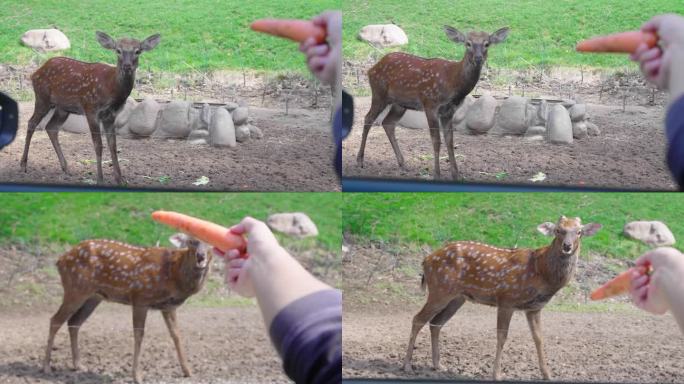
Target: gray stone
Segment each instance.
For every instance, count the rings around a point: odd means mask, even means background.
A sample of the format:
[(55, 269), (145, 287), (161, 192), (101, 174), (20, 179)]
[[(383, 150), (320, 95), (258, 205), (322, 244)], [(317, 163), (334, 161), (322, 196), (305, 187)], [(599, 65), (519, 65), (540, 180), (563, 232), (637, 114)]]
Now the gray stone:
[(569, 108), (576, 104), (576, 101), (571, 99), (563, 99), (561, 103), (565, 108)]
[(225, 108), (217, 108), (213, 114), (209, 129), (210, 141), (212, 146), (222, 146), (235, 147), (236, 145), (235, 128), (230, 114)]
[(524, 138), (524, 140), (534, 142), (538, 141), (540, 142), (545, 140), (544, 136), (540, 135), (533, 135), (527, 136), (527, 134)]
[(250, 136), (250, 130), (248, 125), (241, 125), (235, 128), (235, 133), (236, 141), (239, 142), (244, 142), (249, 140)]
[(639, 240), (651, 246), (669, 246), (675, 244), (675, 239), (673, 234), (665, 224), (659, 221), (634, 221), (626, 224), (623, 229), (624, 236), (634, 239)]
[(586, 137), (587, 135), (587, 125), (585, 122), (581, 121), (580, 122), (576, 122), (572, 123), (573, 137), (576, 139), (582, 139)]
[(207, 144), (207, 140), (202, 138), (197, 139), (189, 140), (188, 139), (188, 143), (192, 145), (203, 145)]
[(316, 226), (312, 220), (305, 214), (300, 212), (294, 213), (279, 213), (270, 215), (267, 220), (267, 224), (272, 230), (281, 232), (293, 236), (301, 237), (314, 236), (318, 235), (318, 231)]
[(499, 133), (506, 135), (523, 135), (527, 129), (527, 105), (528, 101), (526, 98), (518, 96), (511, 96), (503, 101), (498, 113), (497, 122), (500, 129)]
[(485, 133), (494, 126), (495, 115), (497, 104), (496, 99), (490, 95), (483, 95), (475, 101), (469, 109), (466, 120), (467, 127), (472, 131), (476, 133)]
[(247, 122), (248, 116), (248, 108), (246, 107), (237, 107), (231, 114), (234, 125), (241, 125)]
[(205, 129), (208, 127), (204, 126), (203, 128), (200, 116), (201, 114), (201, 110), (193, 107), (191, 106), (188, 111), (188, 119), (190, 123), (189, 123), (191, 127), (191, 131), (194, 131), (200, 129)]
[(586, 111), (586, 105), (584, 104), (576, 104), (571, 107), (570, 107), (569, 111), (570, 117), (573, 122), (578, 122), (585, 119)]
[(33, 29), (35, 30), (30, 30), (24, 33), (21, 38), (22, 43), (27, 46), (32, 48), (44, 51), (53, 51), (69, 49), (70, 45), (69, 39), (60, 31), (56, 29)]
[(135, 107), (131, 113), (128, 121), (129, 129), (133, 134), (141, 136), (149, 136), (155, 131), (157, 117), (161, 106), (153, 99), (149, 97), (147, 97)]
[(90, 133), (90, 129), (87, 120), (83, 115), (70, 114), (60, 129), (64, 131), (72, 133), (83, 134)]
[(543, 125), (543, 123), (538, 121), (538, 107), (535, 105), (531, 103), (527, 103), (526, 108), (526, 127), (529, 127), (539, 125)]
[(207, 139), (209, 138), (209, 134), (208, 130), (199, 129), (193, 131), (188, 135), (187, 140), (203, 139)]
[(191, 109), (191, 105), (189, 102), (180, 100), (174, 100), (165, 105), (161, 110), (160, 116), (157, 120), (157, 128), (154, 133), (154, 137), (173, 138), (186, 138), (192, 129), (192, 124), (189, 118), (189, 109)]
[(250, 132), (250, 137), (254, 139), (262, 139), (263, 137), (263, 133), (261, 129), (253, 125), (248, 125)]
[(547, 125), (549, 141), (556, 144), (571, 144), (573, 140), (572, 123), (567, 109), (561, 105), (557, 104), (551, 107), (549, 113)]
[(537, 114), (536, 125), (545, 125), (548, 117), (549, 108), (549, 104), (546, 100), (542, 99), (537, 110)]
[(209, 104), (205, 103), (202, 107), (200, 114), (200, 121), (198, 129), (208, 129), (210, 123), (214, 112), (216, 108), (212, 108)]
[(471, 95), (467, 95), (462, 102), (458, 107), (454, 113), (452, 120), (453, 124), (456, 125), (458, 124), (466, 118), (468, 110), (473, 103), (474, 103), (474, 99)]
[(137, 101), (129, 97), (123, 107), (119, 111), (116, 117), (114, 124), (117, 134), (125, 136), (130, 134), (127, 125), (129, 121), (132, 112), (137, 105)]
[(527, 129), (525, 133), (525, 137), (538, 136), (545, 136), (547, 131), (545, 126), (532, 126)]
[(225, 108), (230, 112), (234, 111), (235, 109), (239, 107), (239, 106), (237, 103), (233, 102), (229, 102), (225, 104)]
[(367, 25), (362, 28), (359, 33), (358, 38), (369, 43), (374, 46), (379, 47), (386, 47), (399, 46), (408, 44), (408, 38), (405, 32), (399, 27), (393, 24), (384, 24), (382, 25)]
[(248, 107), (249, 105), (247, 100), (245, 99), (239, 99), (237, 102), (239, 107)]
[(398, 122), (398, 124), (406, 128), (415, 129), (428, 129), (428, 124), (425, 112), (421, 111), (407, 110), (402, 117)]
[(600, 130), (597, 126), (597, 125), (591, 122), (587, 121), (586, 124), (587, 128), (587, 132), (589, 136), (596, 136), (600, 135)]

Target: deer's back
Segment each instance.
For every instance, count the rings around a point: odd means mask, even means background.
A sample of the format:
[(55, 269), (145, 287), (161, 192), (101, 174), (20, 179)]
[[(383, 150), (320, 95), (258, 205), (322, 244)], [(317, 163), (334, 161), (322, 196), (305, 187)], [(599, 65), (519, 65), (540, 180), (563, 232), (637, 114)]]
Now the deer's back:
[[(390, 103), (395, 103), (411, 109), (420, 109), (425, 100), (447, 100), (450, 95), (446, 84), (451, 81), (451, 75), (461, 63), (440, 59), (428, 59), (400, 52), (393, 52), (385, 56), (369, 70), (368, 75), (371, 88), (374, 94), (378, 94), (389, 99)], [(417, 102), (420, 106), (416, 107)]]
[(65, 291), (70, 290), (77, 290), (82, 293), (96, 294), (107, 300), (127, 304), (152, 304), (166, 301), (177, 291), (173, 277), (179, 268), (180, 256), (178, 251), (164, 248), (145, 248), (110, 240), (89, 240), (81, 242), (59, 258), (57, 265)]
[(516, 249), (500, 248), (485, 244), (467, 241), (450, 243), (427, 256), (423, 262), (424, 272), (429, 291), (437, 294), (448, 295), (462, 294), (471, 301), (482, 304), (494, 306), (503, 305), (518, 309), (534, 309), (547, 303), (556, 291), (550, 293), (538, 276), (535, 249)]
[(101, 63), (88, 63), (64, 57), (56, 57), (50, 59), (34, 72), (31, 78), (36, 98), (46, 102), (53, 106), (58, 106), (72, 113), (83, 114), (83, 107), (107, 102), (112, 89), (116, 88), (116, 67)]

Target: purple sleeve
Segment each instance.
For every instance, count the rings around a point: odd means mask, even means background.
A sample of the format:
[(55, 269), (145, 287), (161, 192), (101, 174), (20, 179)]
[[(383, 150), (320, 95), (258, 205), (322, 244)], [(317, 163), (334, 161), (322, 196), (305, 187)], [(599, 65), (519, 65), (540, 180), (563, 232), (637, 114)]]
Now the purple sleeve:
[(684, 188), (684, 96), (681, 96), (677, 101), (672, 104), (667, 113), (666, 122), (666, 132), (668, 143), (667, 161), (672, 174), (679, 185), (680, 189)]
[(270, 333), (271, 339), (283, 361), (283, 366), (286, 374), (297, 383), (341, 383), (342, 296), (340, 291), (331, 289), (317, 292), (306, 296), (295, 301), (284, 308), (276, 315), (270, 327)]

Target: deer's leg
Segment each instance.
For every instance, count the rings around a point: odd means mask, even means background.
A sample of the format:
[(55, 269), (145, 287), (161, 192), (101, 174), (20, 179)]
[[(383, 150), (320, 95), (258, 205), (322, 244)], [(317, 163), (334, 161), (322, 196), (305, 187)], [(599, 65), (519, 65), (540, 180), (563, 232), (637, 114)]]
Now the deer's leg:
[(509, 308), (498, 307), (497, 316), (497, 347), (494, 365), (494, 370), (493, 374), (494, 380), (501, 380), (501, 367), (500, 365), (501, 355), (507, 336), (510, 323), (514, 310)]
[(435, 180), (440, 179), (441, 176), (440, 171), (439, 157), (441, 140), (440, 137), (440, 123), (439, 118), (436, 111), (432, 110), (426, 108), (425, 110), (429, 128), (431, 139), (433, 145), (434, 159), (434, 176)]
[(100, 304), (101, 300), (97, 297), (91, 297), (69, 318), (68, 323), (72, 353), (73, 369), (78, 371), (80, 368), (80, 354), (78, 346), (78, 334), (80, 327), (93, 312), (96, 307)]
[(132, 372), (135, 383), (139, 384), (141, 381), (138, 371), (140, 353), (141, 349), (141, 345), (144, 334), (144, 329), (148, 307), (133, 306), (133, 319), (134, 341), (134, 359), (133, 363)]
[(37, 126), (47, 113), (49, 112), (50, 108), (48, 103), (45, 103), (38, 98), (36, 98), (35, 107), (34, 112), (28, 123), (28, 127), (25, 140), (25, 144), (24, 149), (20, 163), (20, 167), (23, 172), (27, 172), (27, 165), (28, 153), (31, 139), (35, 130)]
[(442, 128), (451, 168), (452, 180), (458, 180), (458, 170), (455, 158), (453, 140), (453, 120), (452, 122), (453, 113), (447, 113), (440, 116), (440, 120)]
[(541, 319), (540, 315), (541, 311), (537, 310), (538, 311), (530, 311), (526, 312), (527, 319), (535, 344), (538, 356), (540, 369), (544, 380), (549, 380), (550, 378), (549, 371), (546, 362), (546, 358), (543, 349), (543, 338), (541, 332)]
[(361, 143), (357, 157), (357, 164), (359, 167), (363, 167), (365, 147), (366, 142), (369, 131), (373, 123), (384, 109), (387, 107), (387, 103), (377, 98), (374, 97), (369, 111), (365, 117)]
[(117, 184), (122, 185), (126, 182), (122, 177), (118, 161), (116, 141), (116, 134), (115, 130), (114, 125), (115, 116), (109, 114), (103, 121), (103, 126), (107, 141), (108, 146), (110, 153), (112, 161), (113, 168), (115, 180)]
[(99, 121), (95, 115), (91, 114), (85, 114), (88, 122), (95, 151), (97, 164), (97, 184), (103, 184), (102, 159), (102, 150), (103, 146), (102, 141)]
[(56, 333), (63, 324), (68, 319), (81, 307), (88, 298), (87, 296), (77, 295), (65, 292), (63, 302), (57, 312), (52, 317), (50, 321), (50, 326), (45, 358), (43, 368), (44, 373), (50, 373), (50, 367), (51, 353)]
[(411, 362), (416, 336), (426, 323), (446, 307), (452, 298), (448, 297), (442, 298), (431, 297), (428, 293), (428, 297), (427, 301), (423, 307), (414, 317), (412, 323), (412, 327), (403, 369), (406, 371), (411, 371)]
[(53, 115), (47, 124), (45, 128), (51, 142), (59, 160), (60, 165), (64, 173), (67, 173), (67, 166), (66, 161), (63, 155), (60, 144), (58, 139), (59, 129), (69, 116), (69, 113), (59, 108), (55, 108)]
[(429, 324), (431, 335), (432, 357), (433, 367), (436, 371), (440, 369), (439, 344), (439, 335), (442, 327), (460, 308), (465, 302), (465, 297), (461, 296), (454, 299), (440, 312), (431, 319)]
[(175, 346), (181, 367), (185, 377), (191, 376), (191, 371), (188, 367), (186, 358), (183, 350), (179, 333), (178, 328), (176, 317), (176, 308), (165, 311), (161, 311), (166, 324)]
[(402, 155), (396, 140), (395, 134), (395, 130), (396, 124), (401, 118), (404, 114), (407, 109), (395, 104), (390, 109), (390, 110), (384, 119), (382, 123), (384, 129), (396, 156), (399, 166), (403, 168), (404, 164), (404, 159)]

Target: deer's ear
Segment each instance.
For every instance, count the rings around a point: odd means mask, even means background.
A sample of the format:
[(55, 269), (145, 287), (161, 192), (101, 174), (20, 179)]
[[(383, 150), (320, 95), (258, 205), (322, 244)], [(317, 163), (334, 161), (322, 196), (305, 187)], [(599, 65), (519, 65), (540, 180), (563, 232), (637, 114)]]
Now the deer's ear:
[(501, 42), (505, 40), (507, 36), (509, 31), (509, 27), (505, 27), (498, 30), (491, 35), (490, 34), (489, 40), (490, 44), (496, 44)]
[(116, 49), (116, 43), (110, 36), (103, 32), (97, 31), (96, 34), (96, 38), (99, 43), (103, 48), (112, 50)]
[(153, 49), (159, 44), (160, 40), (160, 34), (155, 34), (151, 36), (150, 36), (144, 40), (141, 44), (141, 50), (144, 51), (149, 51)]
[(550, 222), (546, 222), (541, 224), (537, 227), (537, 230), (541, 233), (546, 236), (554, 236), (554, 232), (556, 227), (556, 225)]
[(453, 41), (459, 43), (464, 43), (467, 39), (465, 35), (459, 31), (452, 27), (445, 25), (444, 30), (448, 37)]
[(186, 234), (182, 233), (177, 233), (169, 237), (169, 241), (176, 247), (179, 248), (184, 248), (186, 245), (188, 240), (188, 236)]
[(593, 236), (598, 230), (602, 228), (602, 225), (597, 223), (590, 223), (583, 226), (582, 227), (582, 232), (583, 236)]

